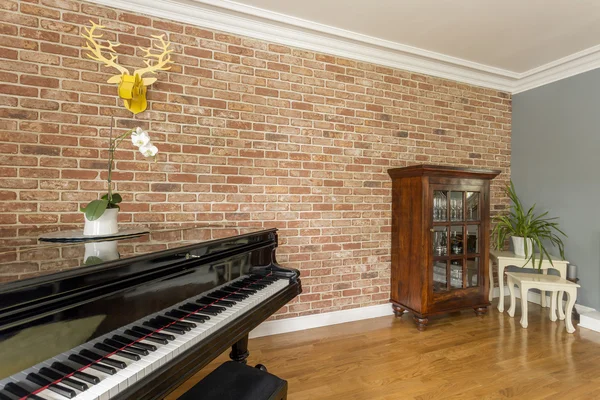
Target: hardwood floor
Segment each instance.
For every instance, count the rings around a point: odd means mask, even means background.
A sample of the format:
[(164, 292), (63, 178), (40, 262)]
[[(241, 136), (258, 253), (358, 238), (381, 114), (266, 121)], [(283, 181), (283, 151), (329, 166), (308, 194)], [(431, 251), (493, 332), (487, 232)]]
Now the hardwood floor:
[[(404, 314), (402, 318), (384, 317), (250, 340), (250, 365), (265, 364), (271, 372), (289, 381), (289, 400), (322, 400), (475, 399), (600, 399), (600, 333), (577, 327), (576, 334), (567, 334), (562, 321), (551, 322), (548, 317), (548, 309), (529, 303), (529, 329), (522, 329), (519, 323), (520, 311), (518, 306), (515, 318), (499, 312), (493, 306), (485, 317), (476, 317), (473, 311), (452, 314), (445, 317), (431, 317), (428, 331), (418, 332), (410, 314)], [(228, 358), (225, 353), (166, 399), (173, 400)]]

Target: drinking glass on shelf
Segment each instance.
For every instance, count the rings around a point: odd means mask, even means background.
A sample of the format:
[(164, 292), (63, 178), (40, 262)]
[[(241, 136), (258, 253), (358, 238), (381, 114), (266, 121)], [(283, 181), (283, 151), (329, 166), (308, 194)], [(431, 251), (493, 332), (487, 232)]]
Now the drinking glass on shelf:
[(434, 255), (439, 256), (445, 256), (447, 253), (447, 243), (446, 232), (444, 231), (437, 231), (435, 232), (434, 233)]
[(439, 216), (439, 220), (442, 221), (446, 221), (447, 219), (447, 200), (446, 195), (442, 192), (440, 192), (440, 199)]
[(456, 221), (456, 208), (457, 200), (455, 199), (451, 199), (450, 204), (450, 217), (451, 221)]

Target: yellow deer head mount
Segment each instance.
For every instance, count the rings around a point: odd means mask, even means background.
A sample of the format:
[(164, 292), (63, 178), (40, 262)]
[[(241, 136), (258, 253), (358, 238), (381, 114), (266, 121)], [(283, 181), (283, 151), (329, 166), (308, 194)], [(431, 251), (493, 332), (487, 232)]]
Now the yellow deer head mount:
[[(139, 47), (144, 53), (146, 68), (136, 69), (131, 75), (128, 69), (116, 63), (117, 55), (114, 48), (121, 44), (107, 41), (108, 45), (101, 45), (97, 40), (102, 38), (102, 34), (95, 34), (96, 29), (105, 27), (96, 24), (91, 20), (92, 25), (91, 28), (84, 28), (85, 32), (81, 36), (85, 38), (87, 42), (83, 49), (88, 50), (87, 57), (94, 60), (101, 62), (110, 67), (117, 69), (121, 73), (110, 78), (107, 83), (119, 83), (118, 90), (119, 95), (124, 101), (125, 107), (134, 114), (138, 114), (147, 108), (146, 92), (148, 87), (158, 79), (154, 77), (143, 77), (144, 74), (153, 73), (170, 69), (171, 58), (169, 54), (173, 51), (170, 47), (170, 43), (164, 41), (164, 35), (151, 37), (160, 40), (159, 44), (155, 44), (155, 49)], [(109, 52), (109, 57), (104, 56), (102, 52)], [(162, 53), (153, 53), (152, 50), (157, 50)], [(150, 60), (155, 59), (154, 65)]]

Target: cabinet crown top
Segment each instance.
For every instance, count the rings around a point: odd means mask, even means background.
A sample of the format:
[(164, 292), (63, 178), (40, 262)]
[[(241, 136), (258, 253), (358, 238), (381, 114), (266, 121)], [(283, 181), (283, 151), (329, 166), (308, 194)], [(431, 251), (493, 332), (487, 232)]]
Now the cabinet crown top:
[(432, 165), (423, 164), (421, 165), (415, 165), (406, 167), (389, 169), (388, 174), (393, 178), (423, 176), (440, 176), (466, 178), (485, 179), (493, 179), (502, 172), (499, 170), (493, 170), (474, 168), (452, 166)]

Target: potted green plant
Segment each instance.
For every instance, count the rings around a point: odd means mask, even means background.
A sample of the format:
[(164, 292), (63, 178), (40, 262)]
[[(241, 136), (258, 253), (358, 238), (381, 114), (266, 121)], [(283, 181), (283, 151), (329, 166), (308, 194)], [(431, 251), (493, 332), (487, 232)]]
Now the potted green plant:
[(112, 173), (114, 161), (114, 155), (115, 151), (121, 142), (129, 136), (134, 146), (146, 157), (155, 157), (158, 151), (151, 141), (149, 135), (139, 127), (131, 129), (114, 139), (112, 136), (112, 128), (113, 124), (111, 119), (111, 127), (109, 145), (108, 173), (107, 180), (108, 181), (107, 192), (100, 199), (92, 201), (79, 210), (84, 213), (85, 222), (83, 234), (89, 236), (93, 236), (113, 234), (118, 232), (117, 217), (118, 217), (119, 205), (122, 201), (122, 197), (118, 193), (114, 193), (112, 189)]
[(552, 264), (552, 259), (548, 251), (546, 246), (550, 245), (558, 248), (561, 257), (564, 261), (564, 245), (560, 236), (568, 237), (559, 227), (557, 217), (551, 218), (547, 217), (548, 211), (538, 215), (535, 211), (535, 204), (526, 211), (516, 193), (512, 180), (507, 187), (506, 192), (512, 203), (512, 209), (508, 214), (496, 216), (493, 220), (495, 224), (492, 234), (495, 248), (502, 250), (508, 235), (512, 238), (515, 254), (523, 256), (527, 261), (532, 260), (534, 267), (536, 262), (536, 254), (533, 246), (537, 246), (539, 253), (539, 258), (537, 266), (539, 269), (544, 258), (547, 258)]

